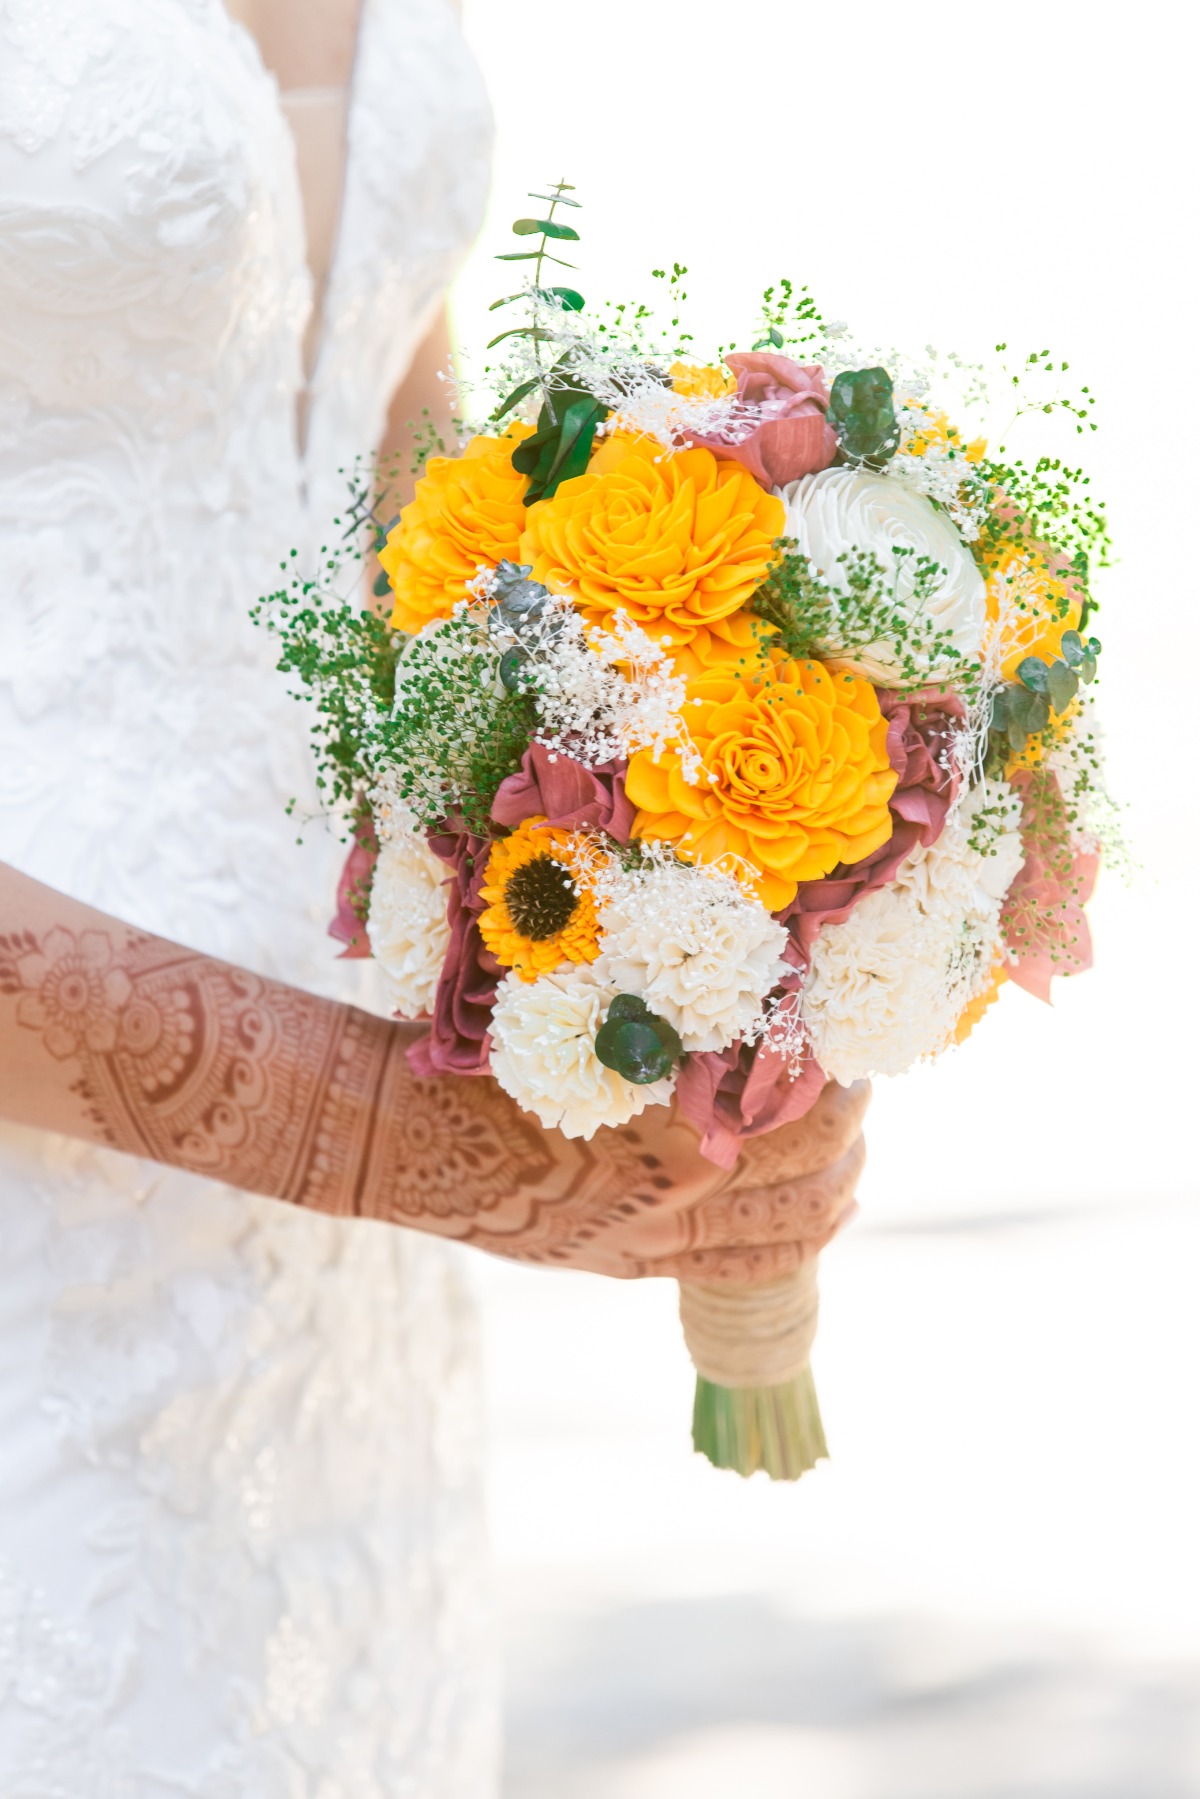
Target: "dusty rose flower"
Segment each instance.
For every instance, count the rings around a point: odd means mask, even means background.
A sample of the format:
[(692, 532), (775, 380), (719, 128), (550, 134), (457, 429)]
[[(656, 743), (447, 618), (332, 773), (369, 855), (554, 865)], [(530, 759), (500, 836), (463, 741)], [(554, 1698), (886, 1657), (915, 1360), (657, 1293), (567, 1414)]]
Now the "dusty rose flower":
[(574, 830), (588, 828), (603, 831), (622, 843), (628, 843), (636, 809), (624, 794), (625, 762), (611, 761), (591, 770), (569, 756), (534, 741), (523, 757), (520, 769), (501, 783), (492, 805), (492, 817), (500, 824), (514, 828), (530, 817), (544, 817), (549, 828)]
[(372, 955), (364, 921), (366, 916), (375, 864), (380, 851), (372, 817), (364, 813), (354, 821), (352, 845), (338, 881), (336, 913), (327, 930), (328, 935), (345, 945), (338, 959), (365, 959)]
[[(1006, 945), (1016, 959), (1007, 969), (1008, 978), (1036, 997), (1050, 1003), (1052, 978), (1087, 971), (1092, 965), (1093, 954), (1090, 930), (1084, 908), (1093, 893), (1101, 859), (1097, 851), (1043, 848), (1037, 832), (1026, 837), (1026, 858), (1007, 894), (1001, 919)], [(1021, 770), (1010, 776), (1011, 785), (1023, 793), (1025, 825), (1036, 823), (1038, 812), (1047, 806), (1046, 783), (1050, 784), (1049, 806), (1052, 813), (1062, 804), (1055, 776), (1047, 772)]]
[(491, 840), (466, 834), (429, 833), (429, 845), (449, 870), (448, 901), (449, 946), (435, 997), (432, 1023), (429, 1033), (412, 1044), (407, 1052), (410, 1064), (417, 1076), (486, 1074), (489, 1070), (488, 1030), (499, 979), (504, 972), (484, 945), (477, 922), (487, 903), (481, 897)]
[(726, 435), (697, 437), (692, 440), (719, 455), (740, 461), (764, 488), (776, 488), (831, 466), (837, 451), (837, 438), (825, 416), (830, 397), (822, 369), (817, 365), (800, 365), (787, 356), (765, 352), (733, 353), (724, 359), (737, 378), (738, 410)]

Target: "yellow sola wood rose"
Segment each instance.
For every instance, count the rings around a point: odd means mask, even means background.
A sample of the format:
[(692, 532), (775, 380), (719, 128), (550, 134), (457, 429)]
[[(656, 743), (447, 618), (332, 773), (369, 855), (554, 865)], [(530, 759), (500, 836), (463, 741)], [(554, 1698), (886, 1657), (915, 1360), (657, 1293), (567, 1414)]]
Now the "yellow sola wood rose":
[(854, 863), (888, 841), (893, 828), (888, 802), (898, 778), (886, 755), (887, 725), (873, 687), (865, 680), (812, 661), (779, 661), (756, 675), (712, 672), (690, 681), (684, 719), (703, 768), (694, 783), (685, 779), (679, 752), (639, 752), (629, 763), (625, 790), (639, 809), (633, 835), (670, 843), (683, 860), (711, 863), (732, 856), (749, 863), (758, 874), (757, 893), (768, 910), (778, 911), (794, 899), (798, 882), (825, 877), (841, 862)]
[(504, 558), (514, 559), (527, 516), (523, 501), (529, 481), (512, 466), (512, 449), (534, 429), (518, 423), (501, 437), (476, 436), (459, 458), (432, 457), (378, 557), (396, 595), (391, 624), (413, 635), (433, 619), (449, 617), (482, 563), (493, 568)]
[(667, 636), (677, 669), (692, 674), (714, 664), (756, 665), (761, 659), (761, 644), (771, 631), (743, 609), (775, 560), (774, 541), (784, 532), (784, 503), (761, 488), (742, 466), (700, 447), (668, 453), (655, 441), (616, 434), (596, 453), (586, 473), (562, 483), (553, 497), (531, 506), (518, 559), (533, 566), (533, 578), (575, 599), (590, 625), (603, 627), (618, 609), (660, 641)]

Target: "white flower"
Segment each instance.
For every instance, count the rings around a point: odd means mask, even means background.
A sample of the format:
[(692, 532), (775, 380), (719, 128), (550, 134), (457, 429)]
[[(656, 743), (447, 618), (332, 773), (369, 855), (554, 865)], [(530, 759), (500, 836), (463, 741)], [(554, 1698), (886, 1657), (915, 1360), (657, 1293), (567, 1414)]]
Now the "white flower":
[(590, 1139), (598, 1127), (622, 1125), (650, 1105), (668, 1103), (674, 1087), (674, 1076), (645, 1086), (632, 1083), (603, 1065), (595, 1055), (595, 1039), (617, 989), (597, 978), (593, 968), (575, 965), (541, 975), (534, 983), (508, 976), (500, 983), (491, 1022), (491, 1070), (501, 1088), (549, 1128), (558, 1127), (566, 1137)]
[(721, 1050), (741, 1037), (761, 1015), (763, 1002), (789, 966), (781, 959), (788, 933), (753, 896), (744, 892), (733, 878), (677, 863), (648, 860), (646, 868), (614, 873), (602, 886), (598, 917), (603, 935), (597, 972), (611, 980), (620, 991), (638, 994), (676, 1029), (687, 1051)]
[(896, 883), (911, 888), (927, 912), (988, 915), (1004, 898), (1021, 867), (1025, 854), (1020, 832), (1021, 798), (1005, 780), (991, 779), (961, 792), (938, 838), (930, 847), (917, 846), (897, 871)]
[(393, 1010), (406, 1019), (430, 1015), (449, 942), (446, 883), (449, 872), (406, 815), (401, 802), (391, 800), (377, 811), (376, 818), (382, 841), (373, 876), (367, 926), (373, 954), (382, 972), (386, 991)]
[(803, 1004), (804, 1022), (817, 1060), (826, 1073), (844, 1084), (874, 1074), (895, 1074), (947, 1047), (964, 1007), (985, 988), (1002, 956), (1000, 916), (1003, 899), (1023, 861), (1019, 797), (1006, 782), (994, 781), (967, 790), (953, 810), (939, 839), (930, 847), (918, 846), (902, 863), (893, 884), (860, 900), (844, 923), (823, 926), (815, 944)]
[[(837, 468), (806, 476), (782, 490), (787, 510), (786, 532), (829, 586), (837, 593), (847, 594), (845, 555), (855, 551), (875, 554), (889, 582), (895, 577), (895, 603), (911, 617), (920, 616), (920, 628), (926, 640), (935, 634), (965, 658), (980, 655), (986, 621), (985, 581), (949, 518), (905, 483), (859, 468)], [(877, 683), (899, 680), (905, 673), (903, 654), (894, 645), (878, 639), (866, 645), (851, 645), (841, 660), (854, 671)], [(922, 603), (915, 593), (919, 562), (925, 558), (939, 568)], [(825, 647), (838, 658), (839, 644), (831, 642)]]
[(814, 946), (810, 975), (804, 997), (804, 1018), (816, 1058), (826, 1074), (845, 1085), (874, 1074), (895, 1074), (943, 1046), (958, 1015), (946, 1000), (945, 979), (954, 946), (944, 918), (929, 918), (910, 889), (887, 887), (860, 900), (844, 923), (823, 926)]

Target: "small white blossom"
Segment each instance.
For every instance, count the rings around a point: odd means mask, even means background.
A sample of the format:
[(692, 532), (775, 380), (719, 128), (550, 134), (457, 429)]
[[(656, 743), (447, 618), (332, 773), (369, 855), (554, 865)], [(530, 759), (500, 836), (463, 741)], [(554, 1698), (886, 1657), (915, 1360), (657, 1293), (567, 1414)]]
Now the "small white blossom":
[(531, 983), (509, 975), (500, 983), (491, 1020), (491, 1070), (501, 1088), (548, 1128), (559, 1128), (566, 1137), (590, 1139), (599, 1127), (623, 1125), (651, 1105), (668, 1103), (674, 1088), (674, 1076), (646, 1085), (633, 1084), (601, 1063), (595, 1053), (595, 1040), (617, 988), (599, 978), (593, 967), (574, 965), (541, 975)]

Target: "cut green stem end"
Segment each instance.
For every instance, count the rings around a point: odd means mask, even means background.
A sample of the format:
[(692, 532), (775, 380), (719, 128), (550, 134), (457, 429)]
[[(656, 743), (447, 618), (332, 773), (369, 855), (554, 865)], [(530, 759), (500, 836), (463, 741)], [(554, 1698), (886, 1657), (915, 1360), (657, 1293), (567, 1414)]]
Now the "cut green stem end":
[(796, 1480), (828, 1455), (811, 1369), (807, 1366), (797, 1378), (773, 1387), (732, 1389), (719, 1386), (698, 1375), (693, 1418), (693, 1444), (715, 1467), (731, 1469), (745, 1477), (761, 1469), (773, 1480)]

